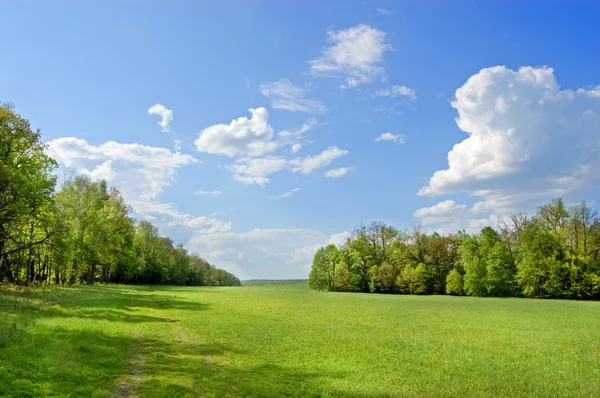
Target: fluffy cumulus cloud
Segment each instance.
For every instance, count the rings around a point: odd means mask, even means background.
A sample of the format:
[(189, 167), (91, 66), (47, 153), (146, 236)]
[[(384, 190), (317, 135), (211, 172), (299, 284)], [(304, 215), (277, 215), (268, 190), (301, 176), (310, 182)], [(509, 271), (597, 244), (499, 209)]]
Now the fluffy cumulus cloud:
[(118, 187), (127, 199), (153, 199), (167, 186), (171, 183), (178, 167), (200, 162), (188, 154), (174, 153), (165, 148), (152, 147), (139, 144), (124, 144), (110, 141), (98, 146), (89, 145), (85, 140), (72, 137), (65, 137), (48, 142), (48, 154), (56, 159), (62, 167), (80, 174), (85, 174), (94, 179), (105, 179), (112, 185)]
[(248, 109), (251, 114), (251, 118), (243, 117), (233, 120), (230, 124), (219, 124), (208, 127), (201, 131), (194, 143), (199, 151), (214, 154), (225, 155), (231, 157), (242, 155), (247, 156), (261, 156), (271, 153), (277, 149), (278, 144), (273, 141), (274, 133), (272, 128), (268, 122), (269, 116), (268, 111), (262, 107), (255, 109)]
[(307, 174), (319, 168), (329, 165), (332, 161), (349, 152), (333, 146), (318, 154), (290, 159), (283, 156), (288, 153), (296, 154), (304, 145), (311, 142), (302, 141), (303, 134), (317, 125), (317, 120), (313, 118), (309, 119), (297, 130), (283, 130), (275, 137), (274, 130), (268, 123), (268, 113), (265, 108), (249, 109), (252, 114), (251, 118), (242, 117), (232, 121), (229, 125), (221, 124), (211, 126), (201, 131), (195, 142), (198, 151), (237, 158), (234, 162), (226, 167), (232, 173), (234, 180), (247, 184), (254, 184), (263, 187), (270, 182), (270, 175), (285, 170)]
[(283, 79), (277, 82), (260, 84), (260, 92), (271, 100), (272, 107), (276, 109), (281, 109), (291, 111), (314, 113), (326, 113), (327, 111), (326, 107), (321, 102), (311, 99), (305, 98), (305, 89), (292, 83), (289, 80)]
[(157, 123), (161, 126), (163, 132), (173, 133), (169, 124), (173, 119), (173, 111), (160, 104), (156, 104), (148, 109), (148, 114), (160, 116), (161, 120)]
[(285, 159), (275, 156), (267, 156), (269, 157), (257, 158), (245, 158), (239, 159), (233, 164), (229, 168), (232, 172), (235, 180), (247, 184), (256, 184), (263, 187), (271, 180), (267, 177), (286, 168), (288, 163)]
[(395, 85), (388, 88), (381, 89), (376, 91), (374, 95), (378, 96), (395, 98), (400, 96), (405, 97), (413, 101), (417, 98), (415, 89), (409, 88), (405, 86)]
[(332, 146), (318, 154), (313, 156), (308, 156), (291, 160), (290, 163), (292, 166), (292, 171), (296, 172), (300, 172), (304, 174), (308, 174), (317, 169), (329, 165), (336, 159), (347, 154), (349, 151), (341, 149), (336, 146)]
[(452, 105), (458, 112), (457, 124), (468, 136), (448, 153), (448, 169), (436, 171), (425, 186), (419, 191), (420, 195), (434, 196), (463, 192), (482, 198), (468, 212), (470, 223), (479, 225), (490, 224), (511, 212), (532, 210), (540, 204), (556, 196), (567, 196), (577, 190), (598, 182), (600, 175), (600, 89), (561, 89), (551, 68), (523, 67), (515, 71), (503, 66), (482, 69), (457, 90)]
[(350, 172), (352, 168), (348, 167), (341, 167), (343, 168), (338, 168), (329, 170), (325, 172), (325, 176), (329, 178), (339, 178), (344, 176)]
[(384, 55), (391, 47), (386, 41), (386, 33), (370, 26), (361, 24), (350, 28), (341, 30), (331, 30), (327, 33), (330, 46), (323, 49), (321, 56), (310, 61), (311, 72), (316, 75), (327, 76), (344, 77), (346, 83), (342, 87), (355, 87), (361, 84), (369, 82), (384, 72), (382, 65)]
[(234, 272), (243, 279), (261, 278), (282, 279), (307, 277), (314, 254), (318, 248), (329, 243), (340, 242), (345, 235), (339, 234), (327, 235), (317, 230), (286, 228), (276, 229), (256, 229), (246, 232), (222, 232), (203, 234), (191, 238), (186, 246), (188, 250), (195, 251), (212, 263)]
[(389, 132), (385, 132), (387, 133), (383, 133), (375, 139), (375, 142), (393, 142), (397, 144), (402, 144), (406, 143), (406, 136), (402, 134), (393, 134)]
[(344, 245), (351, 236), (351, 232), (346, 231), (339, 233), (330, 235), (328, 242), (328, 244), (333, 244), (337, 246), (339, 246)]
[(420, 208), (414, 212), (414, 216), (419, 219), (424, 225), (439, 224), (454, 220), (465, 214), (466, 210), (466, 204), (458, 204), (451, 200), (447, 200), (434, 205), (435, 206)]

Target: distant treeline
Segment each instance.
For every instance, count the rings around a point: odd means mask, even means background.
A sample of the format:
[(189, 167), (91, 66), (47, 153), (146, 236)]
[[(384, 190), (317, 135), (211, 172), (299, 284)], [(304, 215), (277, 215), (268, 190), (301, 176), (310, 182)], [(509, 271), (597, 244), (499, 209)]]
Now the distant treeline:
[(135, 222), (130, 215), (131, 210), (117, 189), (108, 187), (105, 181), (93, 181), (86, 177), (78, 177), (65, 183), (56, 191), (56, 162), (45, 153), (45, 145), (40, 141), (40, 131), (32, 131), (27, 120), (16, 114), (10, 106), (0, 104), (0, 282), (28, 285), (32, 284), (117, 283), (191, 285), (240, 285), (239, 279), (230, 273), (212, 266), (195, 254), (190, 254), (180, 245), (175, 245), (171, 239), (159, 235), (155, 226), (147, 222)]
[(245, 280), (241, 281), (243, 285), (273, 285), (302, 285), (306, 286), (307, 282), (307, 279), (290, 279), (286, 280), (280, 279), (275, 279), (271, 280), (265, 279), (255, 279), (253, 280)]
[(319, 249), (315, 254), (309, 278), (310, 287), (317, 290), (330, 291), (418, 294), (441, 294), (506, 297), (530, 297), (580, 299), (600, 299), (600, 220), (597, 213), (585, 202), (567, 208), (562, 199), (555, 199), (550, 203), (541, 207), (532, 218), (522, 214), (515, 214), (498, 225), (498, 230), (486, 226), (479, 234), (470, 235), (462, 231), (452, 235), (427, 234), (421, 226), (414, 227), (412, 231), (401, 231), (380, 222), (354, 229), (350, 239), (342, 246), (331, 245)]

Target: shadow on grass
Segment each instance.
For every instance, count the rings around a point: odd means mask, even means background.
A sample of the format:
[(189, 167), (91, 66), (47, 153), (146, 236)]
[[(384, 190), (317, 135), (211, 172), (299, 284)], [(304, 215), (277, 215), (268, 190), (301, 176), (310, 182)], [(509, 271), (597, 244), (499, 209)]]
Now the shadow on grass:
[[(123, 377), (132, 374), (131, 356), (139, 355), (143, 357), (144, 365), (138, 387), (138, 395), (144, 397), (350, 397), (358, 398), (383, 397), (336, 390), (333, 385), (347, 376), (343, 372), (331, 373), (308, 372), (298, 369), (263, 363), (241, 368), (229, 362), (231, 350), (226, 346), (203, 342), (167, 341), (168, 339), (126, 336), (121, 333), (119, 322), (177, 322), (170, 319), (135, 314), (141, 309), (168, 309), (202, 311), (209, 309), (205, 304), (183, 300), (148, 290), (128, 287), (78, 287), (40, 291), (0, 291), (0, 397), (82, 396), (110, 397)], [(116, 322), (105, 331), (62, 327), (48, 327), (42, 321), (51, 317), (84, 318)], [(247, 354), (236, 351), (237, 357)]]
[(99, 286), (97, 287), (74, 287), (39, 290), (26, 289), (13, 291), (0, 290), (0, 313), (10, 311), (25, 311), (31, 318), (50, 317), (81, 318), (119, 322), (174, 322), (175, 320), (163, 317), (156, 317), (137, 314), (147, 309), (166, 310), (174, 309), (178, 310), (201, 311), (206, 310), (208, 306), (204, 303), (182, 300), (176, 297), (159, 294), (137, 294), (137, 288), (125, 288), (119, 289)]
[(61, 328), (47, 329), (40, 333), (31, 333), (24, 329), (3, 325), (0, 329), (0, 397), (86, 396), (111, 396), (123, 375), (131, 374), (132, 370), (128, 364), (128, 357), (133, 354), (130, 347), (137, 347), (146, 360), (138, 393), (142, 397), (346, 397), (363, 398), (384, 396), (339, 391), (331, 388), (331, 382), (346, 377), (343, 372), (323, 374), (306, 372), (270, 364), (265, 364), (242, 369), (221, 363), (214, 358), (223, 357), (229, 350), (222, 345), (204, 344), (180, 344), (172, 345), (165, 341), (154, 339), (144, 339), (141, 344), (133, 338), (113, 336), (97, 331), (78, 331)]
[(334, 397), (367, 398), (388, 397), (388, 395), (369, 394), (340, 390), (333, 387), (334, 383), (347, 377), (346, 372), (310, 372), (297, 368), (284, 367), (276, 364), (264, 363), (242, 368), (229, 361), (229, 354), (234, 352), (237, 357), (247, 355), (244, 350), (233, 350), (224, 345), (206, 344), (177, 344), (167, 345), (164, 341), (150, 340), (144, 342), (143, 352), (146, 358), (145, 367), (147, 371), (139, 387), (139, 395), (145, 397)]
[(388, 397), (388, 395), (369, 394), (339, 390), (331, 386), (337, 380), (343, 380), (347, 375), (343, 372), (329, 372), (324, 374), (270, 364), (263, 364), (241, 369), (214, 358), (228, 351), (224, 347), (202, 346), (187, 346), (185, 353), (174, 350), (165, 351), (159, 347), (150, 347), (150, 353), (145, 366), (152, 370), (152, 374), (145, 376), (139, 388), (140, 396), (149, 397), (310, 397), (336, 397), (365, 398)]
[(111, 336), (95, 331), (77, 331), (60, 328), (47, 329), (38, 333), (32, 333), (19, 326), (0, 325), (0, 396), (5, 397), (83, 396), (108, 396), (120, 375), (126, 371), (126, 355), (133, 340), (129, 338)]

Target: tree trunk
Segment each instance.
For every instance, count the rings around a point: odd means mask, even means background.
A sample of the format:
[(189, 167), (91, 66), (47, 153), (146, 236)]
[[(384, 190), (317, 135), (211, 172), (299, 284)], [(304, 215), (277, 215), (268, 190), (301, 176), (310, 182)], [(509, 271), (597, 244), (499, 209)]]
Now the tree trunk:
[(0, 240), (0, 282), (5, 275), (9, 283), (14, 283), (13, 274), (8, 259), (5, 254), (5, 242), (2, 240)]

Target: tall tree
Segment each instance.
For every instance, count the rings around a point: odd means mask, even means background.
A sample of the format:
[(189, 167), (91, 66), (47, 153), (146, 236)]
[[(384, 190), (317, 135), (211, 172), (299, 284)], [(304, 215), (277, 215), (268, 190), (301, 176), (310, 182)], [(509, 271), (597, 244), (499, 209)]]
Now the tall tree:
[(56, 162), (45, 154), (45, 146), (41, 141), (40, 131), (33, 131), (28, 121), (15, 113), (11, 106), (0, 103), (0, 278), (4, 276), (11, 281), (15, 278), (9, 259), (27, 252), (28, 262), (32, 262), (33, 247), (47, 241), (53, 232), (43, 228), (38, 235), (36, 225), (46, 225), (49, 214), (44, 208), (49, 204), (56, 180), (53, 173), (56, 167)]

